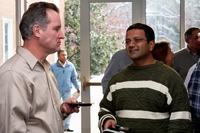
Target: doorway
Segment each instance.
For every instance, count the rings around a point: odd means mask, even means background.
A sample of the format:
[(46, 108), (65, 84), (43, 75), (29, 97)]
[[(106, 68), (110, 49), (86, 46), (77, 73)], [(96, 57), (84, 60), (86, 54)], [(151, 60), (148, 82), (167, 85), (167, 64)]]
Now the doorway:
[[(110, 28), (111, 28), (121, 34), (121, 41), (119, 38), (115, 43), (115, 45), (121, 45), (122, 40), (124, 39), (125, 31), (128, 26), (134, 22), (141, 22), (145, 23), (145, 18), (143, 18), (145, 15), (145, 0), (86, 0), (81, 0), (80, 10), (81, 10), (80, 16), (81, 24), (81, 32), (80, 36), (81, 40), (81, 80), (85, 79), (86, 83), (91, 83), (86, 86), (84, 86), (84, 91), (82, 87), (81, 97), (81, 101), (88, 102), (95, 102), (90, 108), (81, 108), (81, 133), (99, 133), (98, 126), (98, 120), (99, 102), (103, 96), (101, 84), (101, 80), (102, 76), (103, 76), (103, 71), (100, 71), (101, 73), (96, 74), (95, 69), (94, 71), (94, 66), (99, 64), (93, 64), (96, 63), (92, 60), (97, 59), (95, 60), (105, 59), (104, 54), (98, 54), (103, 51), (98, 51), (99, 49), (95, 51), (95, 47), (104, 47), (100, 43), (96, 42), (94, 44), (94, 35), (110, 34), (110, 35), (114, 34)], [(127, 17), (127, 23), (121, 23), (123, 22), (115, 23), (110, 19), (110, 23), (106, 22), (99, 24), (104, 24), (103, 32), (97, 31), (93, 24), (93, 18), (98, 22), (99, 16), (95, 18), (93, 13), (90, 11), (93, 11), (92, 6), (97, 6), (102, 4), (109, 5), (103, 8), (108, 10), (112, 9), (116, 11), (113, 16), (111, 14), (108, 18), (114, 18)], [(121, 33), (116, 29), (120, 27), (120, 23), (122, 28)], [(105, 33), (105, 26), (107, 31), (113, 33)], [(130, 14), (128, 15), (122, 11), (126, 11)], [(110, 54), (109, 59), (114, 53), (114, 52)], [(106, 13), (105, 9), (101, 14)], [(97, 83), (98, 84), (92, 85), (92, 83)], [(120, 9), (120, 7), (124, 7), (124, 9)], [(115, 16), (118, 14), (120, 16)], [(117, 26), (113, 24), (118, 24)], [(115, 52), (118, 50), (116, 48)], [(100, 70), (105, 70), (104, 68)], [(83, 83), (82, 86), (83, 88)]]

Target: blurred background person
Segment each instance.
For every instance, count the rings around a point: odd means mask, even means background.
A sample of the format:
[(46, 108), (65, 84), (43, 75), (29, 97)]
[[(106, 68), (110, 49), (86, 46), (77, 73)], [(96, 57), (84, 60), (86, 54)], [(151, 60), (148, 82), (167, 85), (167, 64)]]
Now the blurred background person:
[(157, 42), (156, 41), (154, 48), (152, 52), (153, 58), (159, 61), (161, 61), (165, 64), (169, 66), (171, 66), (173, 62), (174, 53), (171, 51), (170, 44), (167, 40), (161, 40)]
[(129, 57), (126, 51), (126, 49), (122, 49), (122, 50), (117, 51), (112, 57), (106, 69), (103, 77), (102, 80), (101, 84), (102, 84), (103, 93), (104, 93), (107, 87), (107, 85), (112, 76), (125, 68), (130, 64), (132, 64), (132, 60)]
[[(69, 98), (72, 97), (71, 90), (72, 90), (72, 86), (73, 84), (76, 90), (77, 88), (77, 92), (79, 95), (80, 91), (79, 88), (80, 88), (78, 83), (77, 74), (76, 70), (72, 62), (68, 61), (67, 58), (67, 54), (65, 50), (59, 50), (57, 53), (58, 59), (56, 63), (51, 64), (50, 68), (54, 74), (58, 83), (58, 87), (60, 95), (60, 96), (62, 99), (64, 101)], [(64, 131), (71, 132), (73, 132), (74, 131), (70, 129), (70, 125), (71, 115), (69, 115), (64, 121)]]
[[(190, 102), (192, 118), (192, 133), (200, 133), (200, 102), (200, 89), (199, 91), (200, 83), (200, 60), (198, 60), (198, 62), (191, 67), (188, 72), (184, 82), (186, 89), (187, 87)], [(198, 34), (198, 40), (200, 43), (200, 31)]]
[(175, 53), (174, 57), (174, 61), (172, 65), (172, 66), (179, 74), (182, 78), (184, 81), (189, 69), (197, 62), (200, 56), (200, 43), (198, 40), (197, 42), (198, 36), (198, 32), (199, 34), (200, 29), (196, 27), (192, 27), (188, 29), (187, 29), (184, 35), (185, 39), (186, 44), (187, 42), (187, 47), (180, 50), (176, 52)]

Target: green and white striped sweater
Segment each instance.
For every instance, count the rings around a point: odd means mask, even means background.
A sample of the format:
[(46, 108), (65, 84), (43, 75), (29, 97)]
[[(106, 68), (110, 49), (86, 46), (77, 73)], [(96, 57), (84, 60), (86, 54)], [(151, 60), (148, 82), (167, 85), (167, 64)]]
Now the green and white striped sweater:
[(187, 91), (180, 76), (171, 68), (158, 61), (156, 64), (141, 67), (137, 67), (130, 65), (125, 69), (113, 76), (109, 83), (104, 96), (100, 103), (99, 120), (99, 127), (102, 132), (103, 121), (109, 118), (113, 118), (117, 123), (119, 125), (133, 129), (137, 133), (190, 133), (191, 119), (190, 109)]

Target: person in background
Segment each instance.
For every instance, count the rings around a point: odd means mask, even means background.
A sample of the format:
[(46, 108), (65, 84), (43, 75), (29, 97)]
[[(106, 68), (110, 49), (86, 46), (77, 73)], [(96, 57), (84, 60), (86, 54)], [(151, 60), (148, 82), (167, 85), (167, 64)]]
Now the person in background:
[(156, 42), (154, 48), (152, 52), (153, 58), (159, 61), (161, 61), (165, 64), (169, 66), (171, 66), (173, 62), (173, 59), (174, 53), (171, 51), (170, 44), (168, 41), (164, 40), (159, 40), (161, 41)]
[[(191, 108), (192, 120), (192, 133), (200, 133), (200, 102), (200, 89), (199, 91), (200, 85), (200, 60), (199, 58), (198, 62), (191, 67), (188, 72), (184, 83), (188, 91), (190, 103)], [(198, 40), (200, 43), (200, 31), (198, 34)]]
[(104, 131), (111, 127), (114, 128), (118, 125), (139, 133), (190, 133), (191, 125), (191, 118), (189, 102), (187, 92), (182, 80), (180, 76), (172, 69), (164, 64), (163, 62), (155, 60), (152, 55), (152, 51), (155, 45), (155, 37), (153, 29), (147, 25), (140, 23), (136, 23), (130, 26), (129, 26), (126, 32), (125, 41), (126, 50), (133, 63), (126, 68), (122, 70), (112, 77), (107, 86), (106, 91), (100, 103), (99, 120), (99, 127), (100, 131)]
[(173, 67), (179, 74), (182, 78), (184, 81), (190, 67), (192, 66), (197, 62), (200, 56), (200, 42), (197, 41), (198, 37), (197, 35), (200, 30), (200, 29), (196, 27), (192, 27), (188, 29), (187, 29), (184, 35), (185, 39), (186, 44), (187, 42), (187, 47), (180, 50), (176, 52), (175, 53), (174, 57), (174, 61), (172, 65), (172, 69)]
[[(68, 60), (67, 59), (67, 54), (65, 50), (59, 50), (57, 53), (58, 59), (56, 63), (51, 64), (50, 68), (54, 74), (58, 83), (58, 89), (61, 97), (64, 102), (72, 96), (71, 92), (72, 88), (72, 84), (77, 90), (78, 95), (80, 92), (79, 87), (80, 89), (77, 78), (77, 73), (75, 68), (73, 64), (73, 63)], [(69, 115), (64, 121), (64, 131), (71, 132), (73, 132), (74, 131), (70, 129), (70, 125), (71, 115)]]
[(112, 57), (106, 69), (103, 77), (102, 80), (101, 84), (102, 84), (103, 93), (105, 93), (105, 91), (107, 87), (107, 85), (112, 76), (114, 75), (125, 68), (130, 64), (132, 64), (132, 60), (129, 57), (125, 49), (123, 49), (118, 51), (112, 56)]
[(23, 46), (18, 47), (16, 54), (6, 61), (0, 68), (0, 132), (3, 133), (63, 133), (64, 131), (63, 125), (62, 123), (64, 118), (65, 118), (70, 114), (74, 112), (79, 112), (79, 108), (68, 105), (68, 103), (75, 103), (79, 102), (73, 98), (71, 98), (61, 103), (56, 81), (56, 80), (53, 74), (49, 69), (50, 65), (46, 58), (48, 55), (60, 50), (61, 39), (65, 39), (61, 29), (61, 22), (59, 14), (59, 10), (54, 4), (45, 2), (37, 2), (30, 5), (27, 11), (23, 15), (19, 27), (23, 41)]

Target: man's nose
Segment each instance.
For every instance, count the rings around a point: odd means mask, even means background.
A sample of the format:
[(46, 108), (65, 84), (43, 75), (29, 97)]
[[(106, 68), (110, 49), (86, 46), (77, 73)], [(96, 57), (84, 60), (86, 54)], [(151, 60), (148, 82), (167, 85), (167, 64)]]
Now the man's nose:
[(64, 39), (64, 35), (62, 31), (60, 31), (59, 37), (60, 39)]

